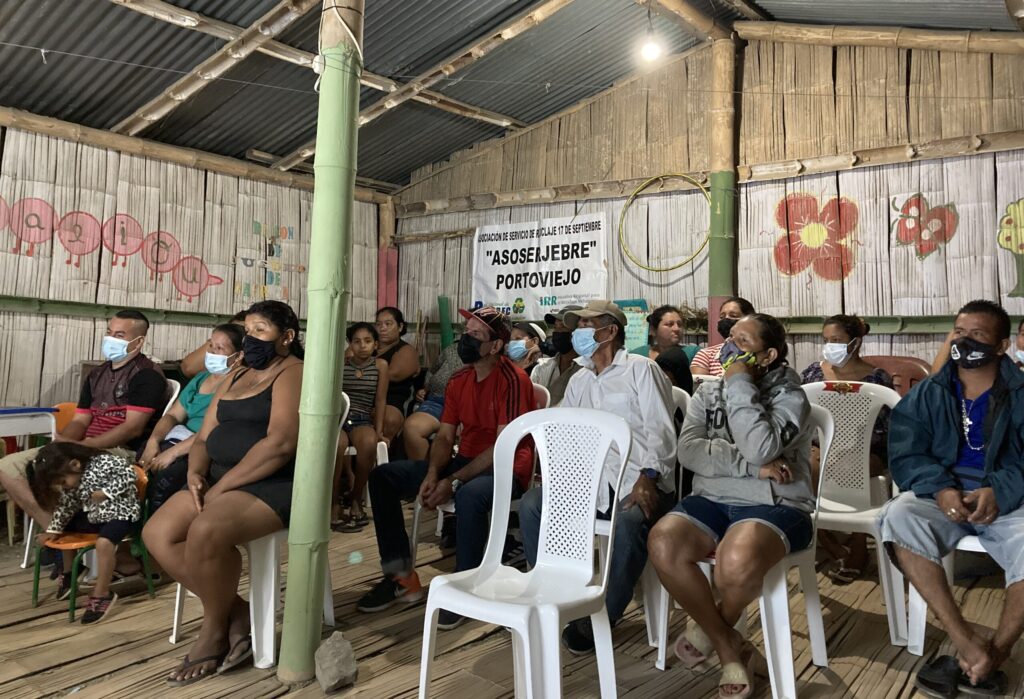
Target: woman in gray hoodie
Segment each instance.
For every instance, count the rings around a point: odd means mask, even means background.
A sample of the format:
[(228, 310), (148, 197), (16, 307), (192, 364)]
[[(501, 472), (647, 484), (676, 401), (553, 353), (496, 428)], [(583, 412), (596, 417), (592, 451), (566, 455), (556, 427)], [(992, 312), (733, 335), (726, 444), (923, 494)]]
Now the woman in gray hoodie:
[[(741, 699), (753, 691), (752, 663), (760, 656), (733, 628), (745, 607), (759, 596), (765, 573), (788, 553), (808, 547), (812, 538), (811, 514), (814, 504), (809, 459), (813, 431), (807, 421), (811, 409), (797, 373), (786, 364), (787, 349), (785, 331), (779, 320), (764, 314), (750, 314), (736, 323), (720, 354), (724, 371), (723, 380), (703, 383), (693, 396), (680, 435), (677, 452), (680, 464), (694, 473), (693, 491), (653, 528), (648, 539), (649, 557), (668, 592), (690, 615), (691, 624), (676, 644), (675, 652), (690, 669), (701, 665), (712, 652), (718, 652), (723, 670), (719, 697)], [(715, 582), (722, 600), (717, 606), (710, 586), (697, 564), (715, 553)]]

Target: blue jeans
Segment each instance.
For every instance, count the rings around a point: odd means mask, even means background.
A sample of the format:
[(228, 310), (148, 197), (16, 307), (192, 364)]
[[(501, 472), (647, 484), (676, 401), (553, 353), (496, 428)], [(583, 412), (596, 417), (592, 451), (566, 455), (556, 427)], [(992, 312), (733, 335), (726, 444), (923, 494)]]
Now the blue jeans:
[[(410, 543), (402, 510), (402, 501), (414, 499), (428, 471), (428, 462), (404, 460), (388, 463), (371, 470), (368, 486), (383, 573), (391, 575), (407, 573), (412, 567)], [(493, 500), (494, 479), (490, 473), (483, 473), (462, 484), (454, 498), (456, 513), (456, 571), (474, 569), (481, 564), (489, 534), (489, 523)], [(440, 475), (445, 478), (464, 466), (471, 460), (457, 455)], [(519, 486), (514, 481), (512, 497), (518, 496)]]
[[(647, 561), (647, 538), (650, 530), (661, 515), (674, 502), (674, 494), (660, 493), (659, 510), (651, 520), (647, 520), (639, 506), (619, 510), (616, 522), (606, 597), (606, 605), (609, 621), (614, 624), (621, 618), (633, 595), (634, 588), (642, 574)], [(538, 486), (527, 492), (522, 498), (519, 511), (519, 519), (525, 556), (531, 567), (536, 563), (543, 498), (542, 487)], [(597, 514), (599, 519), (609, 519), (610, 512)]]

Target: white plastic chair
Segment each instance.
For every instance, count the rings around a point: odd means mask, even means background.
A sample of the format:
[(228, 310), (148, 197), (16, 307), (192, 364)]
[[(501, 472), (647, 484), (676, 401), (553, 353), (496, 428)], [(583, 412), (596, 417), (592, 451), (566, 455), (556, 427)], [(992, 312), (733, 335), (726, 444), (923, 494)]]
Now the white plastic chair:
[(836, 434), (827, 458), (822, 457), (817, 522), (818, 529), (867, 534), (875, 540), (879, 575), (888, 621), (891, 644), (899, 646), (907, 645), (907, 622), (903, 576), (891, 562), (881, 542), (879, 512), (891, 494), (887, 479), (870, 476), (870, 461), (872, 437), (877, 417), (883, 407), (894, 408), (901, 398), (894, 390), (871, 383), (830, 381), (807, 384), (803, 387), (811, 402), (826, 408), (834, 417)]
[[(283, 529), (246, 544), (249, 563), (250, 591), (249, 595), (250, 623), (254, 667), (263, 669), (273, 667), (276, 663), (276, 612), (281, 608), (282, 592), (280, 569), (280, 546), (287, 543), (288, 529)], [(335, 622), (331, 574), (329, 562), (325, 562), (323, 610), (324, 625), (334, 626)], [(172, 630), (169, 640), (174, 645), (181, 639), (180, 629), (186, 594), (185, 588), (178, 583), (176, 594)]]
[[(512, 633), (516, 696), (532, 699), (557, 699), (562, 696), (560, 636), (563, 628), (569, 621), (589, 616), (593, 626), (601, 694), (605, 699), (616, 697), (613, 647), (604, 598), (608, 577), (607, 566), (594, 585), (594, 530), (597, 493), (605, 457), (614, 442), (619, 456), (615, 487), (618, 491), (631, 446), (630, 429), (622, 418), (597, 410), (557, 408), (528, 412), (504, 428), (495, 445), (494, 503), (489, 540), (480, 568), (435, 577), (430, 585), (425, 614), (419, 697), (427, 699), (435, 646), (437, 617), (441, 609), (509, 628)], [(501, 563), (506, 537), (515, 447), (528, 434), (534, 438), (544, 476), (543, 501), (537, 563), (527, 574)], [(616, 514), (613, 507), (610, 529), (614, 532)]]
[[(380, 465), (386, 463), (390, 460), (387, 442), (378, 441), (376, 449), (375, 465)], [(343, 398), (341, 418), (340, 422), (343, 424), (347, 418), (350, 408), (350, 400), (347, 394), (343, 392)], [(354, 446), (349, 446), (343, 455), (354, 457), (357, 453)]]
[[(909, 653), (919, 656), (923, 655), (928, 608), (927, 603), (913, 585), (909, 584), (909, 611), (907, 649)], [(955, 550), (943, 558), (942, 562), (946, 575), (948, 584), (952, 587), (954, 583), (954, 559), (955, 551), (966, 551), (980, 553), (987, 553), (977, 536), (967, 536), (959, 541)]]
[(181, 383), (173, 379), (166, 379), (168, 390), (169, 399), (162, 414), (166, 415), (175, 403), (180, 393), (181, 387)]

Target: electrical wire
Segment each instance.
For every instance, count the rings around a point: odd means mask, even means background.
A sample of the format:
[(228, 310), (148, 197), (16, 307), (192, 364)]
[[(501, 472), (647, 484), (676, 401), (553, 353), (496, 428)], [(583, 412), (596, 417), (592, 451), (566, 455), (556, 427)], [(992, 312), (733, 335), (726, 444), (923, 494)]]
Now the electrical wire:
[(653, 272), (669, 272), (680, 268), (693, 261), (709, 243), (710, 233), (710, 226), (698, 248), (689, 256), (680, 262), (671, 266), (659, 267), (650, 266), (638, 259), (628, 247), (625, 237), (625, 221), (626, 215), (633, 201), (647, 188), (656, 181), (663, 181), (669, 178), (681, 179), (692, 184), (702, 193), (710, 208), (710, 193), (704, 185), (689, 175), (678, 173), (666, 173), (649, 178), (640, 184), (630, 195), (623, 206), (620, 214), (618, 229), (620, 247), (627, 258), (642, 270)]

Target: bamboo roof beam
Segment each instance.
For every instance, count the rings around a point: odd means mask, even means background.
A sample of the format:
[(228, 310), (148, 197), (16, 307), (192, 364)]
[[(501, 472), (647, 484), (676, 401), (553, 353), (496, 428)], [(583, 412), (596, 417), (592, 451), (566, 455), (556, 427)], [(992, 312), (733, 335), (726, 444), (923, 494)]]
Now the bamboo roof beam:
[[(399, 189), (400, 185), (393, 183), (356, 175), (356, 181), (357, 185), (376, 190), (389, 194)], [(246, 151), (246, 159), (262, 164), (268, 165), (278, 160), (279, 156), (257, 149), (250, 149)], [(293, 168), (294, 171), (311, 175), (315, 172), (313, 166), (307, 163), (301, 163)]]
[(719, 23), (712, 17), (686, 0), (635, 0), (636, 4), (646, 5), (650, 2), (656, 2), (677, 19), (684, 27), (686, 32), (705, 40), (712, 40), (727, 39), (731, 37), (731, 30)]
[(1005, 3), (1008, 13), (1015, 22), (1020, 30), (1024, 30), (1024, 0), (1005, 0)]
[[(240, 160), (193, 149), (175, 146), (141, 138), (88, 127), (7, 107), (0, 106), (0, 127), (7, 127), (40, 134), (73, 142), (205, 170), (211, 172), (311, 191), (313, 187), (313, 178), (306, 175), (287, 173)], [(361, 202), (382, 203), (389, 199), (389, 195), (357, 186), (354, 199)]]
[(282, 32), (314, 7), (319, 6), (319, 0), (282, 0), (240, 34), (194, 68), (186, 75), (112, 128), (115, 132), (135, 136), (152, 124), (164, 118), (254, 52), (257, 48)]
[(719, 0), (742, 16), (749, 20), (757, 21), (772, 20), (773, 17), (749, 0)]
[(821, 25), (810, 25), (776, 22), (736, 21), (733, 26), (738, 35), (745, 40), (758, 40), (789, 43), (798, 43), (822, 46), (865, 46), (972, 53), (1024, 54), (1024, 35), (1018, 33), (962, 30), (938, 30), (892, 27)]
[[(362, 110), (359, 116), (359, 126), (368, 123), (421, 94), (430, 87), (445, 79), (452, 74), (474, 63), (495, 49), (527, 30), (538, 25), (574, 0), (545, 0), (538, 5), (524, 12), (492, 32), (487, 36), (462, 50), (402, 86), (397, 90)], [(304, 144), (275, 163), (273, 167), (285, 171), (315, 154), (315, 140)]]
[[(109, 0), (113, 3), (152, 18), (228, 41), (238, 38), (245, 29), (241, 27), (209, 17), (193, 11), (177, 7), (163, 0)], [(429, 90), (424, 90), (413, 98), (417, 102), (451, 113), (503, 127), (520, 128), (524, 123), (512, 117), (465, 103)], [(272, 39), (257, 47), (257, 51), (273, 58), (311, 69), (316, 55)], [(389, 94), (402, 88), (402, 83), (363, 69), (360, 84)]]

